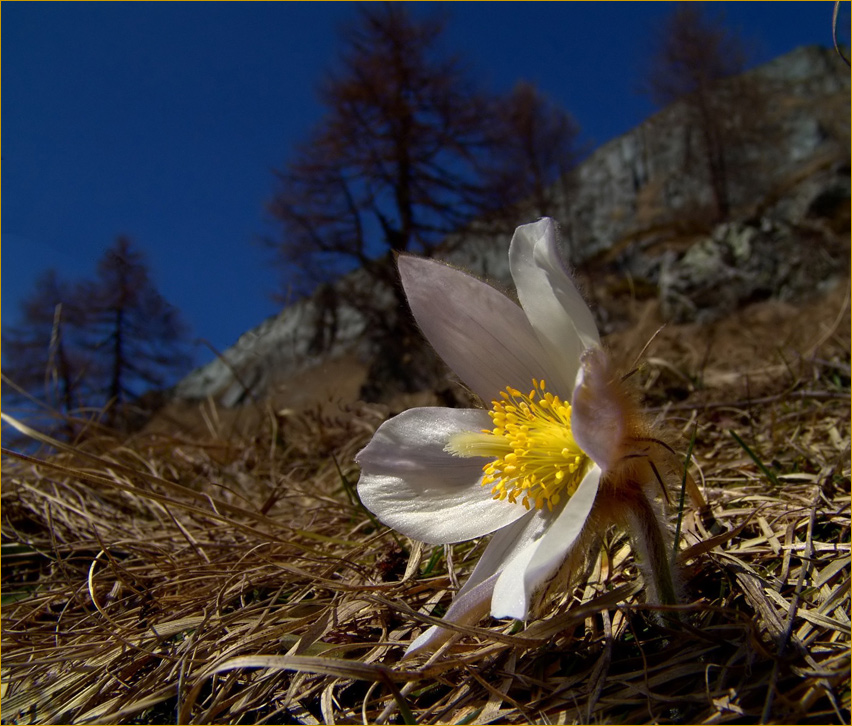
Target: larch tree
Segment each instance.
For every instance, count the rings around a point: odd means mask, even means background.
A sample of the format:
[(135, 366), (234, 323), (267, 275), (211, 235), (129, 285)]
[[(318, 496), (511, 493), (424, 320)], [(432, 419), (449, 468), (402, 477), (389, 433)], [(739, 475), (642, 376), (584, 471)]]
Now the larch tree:
[(186, 328), (177, 310), (164, 300), (153, 284), (143, 257), (125, 237), (119, 237), (100, 259), (95, 278), (73, 284), (62, 280), (52, 270), (40, 278), (32, 294), (23, 301), (19, 324), (4, 329), (4, 399), (20, 401), (28, 395), (59, 413), (63, 422), (58, 431), (71, 439), (86, 419), (104, 410), (103, 422), (117, 428), (127, 428), (142, 394), (166, 386), (174, 376), (186, 370), (191, 362), (186, 341)]
[(719, 221), (729, 216), (731, 203), (730, 194), (732, 175), (741, 171), (732, 168), (730, 161), (732, 150), (745, 142), (762, 112), (762, 100), (759, 90), (741, 76), (746, 58), (745, 45), (739, 36), (726, 27), (720, 17), (711, 17), (700, 3), (685, 2), (676, 5), (661, 28), (655, 51), (652, 56), (647, 88), (653, 100), (661, 106), (677, 101), (682, 102), (688, 117), (685, 128), (696, 133), (700, 162), (712, 193), (714, 218)]
[(545, 95), (533, 84), (523, 81), (517, 83), (508, 95), (497, 104), (497, 122), (501, 125), (497, 133), (499, 141), (496, 151), (491, 155), (489, 175), (497, 191), (494, 198), (502, 199), (517, 224), (519, 207), (528, 215), (559, 217), (572, 188), (571, 173), (579, 161), (580, 149), (578, 142), (580, 127), (571, 114)]
[(63, 415), (63, 421), (60, 428), (70, 437), (75, 429), (70, 419), (87, 397), (86, 383), (87, 359), (78, 348), (76, 337), (79, 333), (81, 313), (74, 297), (72, 286), (60, 278), (53, 268), (38, 277), (32, 293), (21, 302), (20, 323), (6, 328), (3, 335), (4, 400), (27, 405), (26, 400), (30, 397)]
[[(360, 267), (362, 280), (347, 278), (336, 286), (336, 297), (342, 296), (365, 317), (367, 335), (384, 369), (371, 372), (371, 378), (393, 381), (392, 386), (404, 390), (429, 378), (435, 367), (428, 353), (419, 349), (419, 337), (409, 317), (395, 269), (395, 254), (409, 252), (431, 256), (448, 234), (483, 213), (487, 205), (481, 173), (485, 154), (492, 146), (488, 100), (478, 93), (455, 60), (441, 52), (442, 23), (436, 20), (414, 20), (405, 4), (383, 3), (360, 6), (357, 19), (345, 32), (341, 61), (320, 89), (326, 115), (286, 168), (277, 174), (278, 187), (269, 209), (281, 228), (281, 237), (272, 243), (283, 264), (298, 295), (306, 295), (318, 285), (340, 279), (342, 274)], [(402, 360), (412, 361), (414, 366), (403, 366)]]
[[(277, 173), (277, 189), (268, 209), (281, 231), (270, 243), (288, 275), (290, 286), (285, 297), (304, 296), (317, 289), (316, 306), (333, 305), (342, 298), (362, 313), (379, 359), (393, 370), (373, 371), (372, 378), (395, 381), (398, 388), (419, 387), (433, 368), (431, 362), (421, 371), (413, 370), (431, 354), (412, 348), (420, 338), (409, 316), (395, 268), (395, 255), (403, 252), (433, 257), (439, 247), (446, 252), (453, 233), (474, 222), (508, 232), (518, 223), (499, 214), (520, 195), (537, 194), (544, 199), (543, 185), (553, 169), (531, 165), (515, 135), (526, 111), (534, 114), (542, 108), (542, 98), (531, 91), (504, 99), (479, 91), (456, 59), (441, 48), (443, 23), (433, 18), (415, 19), (403, 2), (361, 5), (356, 21), (345, 30), (341, 60), (320, 89), (326, 115), (287, 166)], [(362, 272), (353, 278), (340, 276), (358, 267)], [(553, 118), (542, 120), (549, 132)], [(405, 361), (412, 361), (404, 371), (398, 367)]]
[(177, 310), (163, 298), (152, 282), (147, 265), (141, 253), (133, 248), (129, 239), (121, 236), (105, 253), (99, 262), (95, 280), (82, 283), (77, 296), (83, 309), (85, 333), (85, 348), (90, 352), (96, 369), (93, 373), (97, 378), (99, 398), (108, 406), (106, 422), (114, 426), (126, 413), (121, 411), (130, 403), (138, 400), (144, 390), (163, 388), (175, 372), (184, 370), (191, 363), (185, 348), (187, 330)]
[(481, 213), (488, 205), (479, 171), (491, 143), (488, 100), (475, 90), (455, 59), (441, 54), (439, 42), (443, 25), (435, 20), (415, 20), (404, 4), (385, 3), (361, 6), (357, 20), (345, 33), (342, 60), (321, 88), (321, 99), (328, 113), (285, 169), (277, 173), (278, 188), (269, 210), (282, 227), (281, 241), (272, 242), (287, 264), (297, 267), (311, 286), (334, 278), (342, 271), (362, 266), (373, 279), (390, 285), (394, 275), (391, 253), (414, 252), (427, 256), (452, 231)]

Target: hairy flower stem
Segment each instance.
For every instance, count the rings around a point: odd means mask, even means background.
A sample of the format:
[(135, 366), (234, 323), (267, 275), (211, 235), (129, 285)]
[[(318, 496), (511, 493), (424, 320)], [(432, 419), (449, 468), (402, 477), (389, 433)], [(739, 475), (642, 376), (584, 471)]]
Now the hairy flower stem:
[[(639, 490), (633, 493), (628, 519), (631, 542), (646, 585), (647, 600), (650, 604), (663, 605), (675, 605), (679, 603), (675, 584), (676, 580), (669, 533), (656, 508), (643, 491)], [(660, 613), (659, 620), (673, 624), (679, 621), (678, 613), (674, 611)]]

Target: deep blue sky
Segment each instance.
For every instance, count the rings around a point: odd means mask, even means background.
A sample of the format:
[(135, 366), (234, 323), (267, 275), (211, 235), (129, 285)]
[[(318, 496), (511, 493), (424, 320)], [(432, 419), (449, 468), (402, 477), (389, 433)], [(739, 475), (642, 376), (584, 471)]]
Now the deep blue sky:
[[(272, 169), (281, 168), (324, 111), (317, 101), (317, 82), (337, 57), (340, 24), (356, 15), (351, 3), (2, 3), (2, 299), (4, 323), (13, 322), (38, 273), (53, 265), (70, 278), (93, 275), (97, 259), (119, 234), (128, 234), (147, 255), (155, 282), (166, 298), (180, 308), (195, 333), (222, 350), (278, 309), (271, 300), (280, 280), (258, 238), (273, 233), (263, 207), (274, 190)], [(586, 142), (596, 146), (634, 127), (655, 109), (638, 93), (655, 29), (672, 6), (668, 3), (479, 3), (415, 3), (416, 13), (441, 12), (448, 16), (446, 47), (461, 54), (472, 75), (493, 91), (506, 91), (522, 78), (533, 82), (577, 117)], [(832, 2), (712, 3), (749, 42), (752, 66), (807, 44), (830, 45)], [(209, 351), (198, 349), (199, 363), (211, 358)]]

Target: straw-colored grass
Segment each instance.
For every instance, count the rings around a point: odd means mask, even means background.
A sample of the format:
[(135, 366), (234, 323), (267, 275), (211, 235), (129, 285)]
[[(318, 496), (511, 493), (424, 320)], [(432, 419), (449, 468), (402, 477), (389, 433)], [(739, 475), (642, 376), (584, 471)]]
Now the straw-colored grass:
[[(760, 390), (759, 400), (700, 397), (661, 407), (660, 413), (682, 434), (682, 451), (695, 430), (692, 472), (713, 508), (713, 518), (686, 511), (681, 542), (686, 618), (678, 631), (664, 629), (648, 616), (632, 555), (623, 536), (614, 531), (585, 582), (547, 605), (541, 618), (526, 624), (483, 620), (432, 656), (401, 660), (406, 644), (442, 613), (483, 549), (484, 541), (441, 548), (422, 547), (381, 526), (357, 503), (355, 454), (388, 412), (378, 406), (356, 405), (333, 415), (317, 411), (275, 416), (251, 437), (224, 437), (211, 416), (209, 435), (195, 440), (158, 434), (118, 441), (102, 436), (30, 456), (5, 451), (2, 496), (2, 718), (6, 723), (771, 723), (847, 723), (850, 718), (850, 505), (849, 346), (845, 326), (822, 337), (824, 345)], [(658, 355), (641, 373), (650, 401), (665, 401), (666, 367)]]

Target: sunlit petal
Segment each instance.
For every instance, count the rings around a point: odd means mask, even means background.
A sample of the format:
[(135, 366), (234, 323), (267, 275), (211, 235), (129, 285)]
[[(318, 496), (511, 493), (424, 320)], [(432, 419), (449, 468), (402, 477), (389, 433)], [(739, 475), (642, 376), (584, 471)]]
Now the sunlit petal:
[[(494, 534), (467, 581), (459, 591), (443, 619), (458, 624), (469, 624), (477, 621), (489, 611), (494, 585), (507, 562), (536, 539), (541, 537), (542, 533), (547, 526), (547, 518), (543, 518), (538, 511), (530, 511), (521, 519)], [(452, 632), (433, 626), (421, 635), (409, 648), (407, 655), (422, 649), (435, 650)]]
[[(443, 620), (459, 625), (469, 625), (474, 624), (487, 614), (497, 573), (495, 573), (473, 586), (468, 588), (469, 583), (457, 594), (444, 616)], [(410, 644), (406, 651), (405, 656), (409, 656), (423, 650), (434, 650), (451, 636), (453, 631), (436, 626), (431, 626)]]
[(426, 337), (446, 364), (486, 403), (491, 403), (507, 385), (527, 389), (532, 378), (547, 378), (559, 375), (544, 351), (523, 310), (499, 291), (464, 272), (434, 260), (402, 255), (398, 261), (401, 280), (414, 317)]
[(511, 271), (523, 309), (553, 364), (560, 372), (558, 377), (547, 380), (555, 392), (563, 398), (569, 398), (573, 388), (580, 356), (585, 349), (600, 342), (598, 331), (591, 312), (562, 264), (557, 251), (555, 225), (551, 219), (545, 218), (535, 223), (518, 227), (512, 240), (509, 253)]
[(509, 617), (522, 619), (526, 617), (533, 593), (553, 576), (579, 537), (594, 503), (598, 488), (601, 472), (598, 467), (593, 467), (584, 478), (577, 490), (555, 518), (550, 519), (540, 535), (517, 549), (514, 557), (508, 562), (496, 583), (492, 600), (492, 616), (497, 617)]
[(463, 431), (477, 431), (490, 423), (486, 412), (474, 409), (417, 408), (406, 411), (382, 424), (371, 441), (355, 458), (362, 470), (358, 491), (362, 503), (384, 523), (410, 537), (432, 544), (440, 544), (467, 540), (488, 534), (521, 518), (526, 512), (523, 508), (493, 499), (489, 487), (481, 487), (483, 459), (461, 459), (443, 450), (450, 436)]
[(491, 612), (492, 616), (497, 618), (510, 617), (521, 619), (525, 618), (527, 605), (523, 584), (528, 562), (534, 554), (539, 543), (553, 520), (551, 513), (546, 510), (536, 510), (527, 528), (527, 536), (519, 540), (508, 554), (507, 561), (497, 581), (492, 599)]

